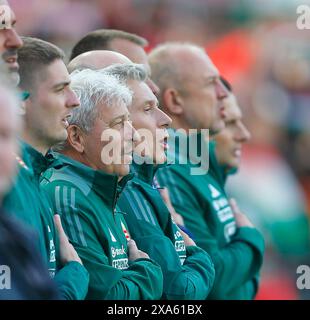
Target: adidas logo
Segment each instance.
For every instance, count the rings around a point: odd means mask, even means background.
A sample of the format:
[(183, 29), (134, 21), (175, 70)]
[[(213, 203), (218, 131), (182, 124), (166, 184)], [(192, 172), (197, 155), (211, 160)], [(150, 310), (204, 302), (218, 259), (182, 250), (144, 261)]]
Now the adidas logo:
[(110, 235), (112, 242), (117, 242), (117, 241), (109, 228), (108, 227)]
[(208, 185), (210, 192), (211, 190), (211, 194), (212, 198), (218, 198), (216, 197), (220, 196), (220, 192), (213, 186), (210, 184)]

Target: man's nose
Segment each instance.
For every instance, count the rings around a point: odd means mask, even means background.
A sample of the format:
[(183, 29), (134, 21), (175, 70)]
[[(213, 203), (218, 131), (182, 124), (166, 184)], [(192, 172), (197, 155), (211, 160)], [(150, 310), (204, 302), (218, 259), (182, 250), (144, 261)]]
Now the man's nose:
[(251, 135), (249, 131), (243, 122), (240, 122), (239, 127), (237, 138), (237, 140), (243, 143), (244, 143), (250, 140), (251, 139)]
[(7, 48), (14, 49), (12, 48), (17, 49), (21, 47), (22, 47), (23, 43), (22, 39), (20, 37), (17, 33), (15, 29), (11, 28), (13, 29), (9, 29), (5, 30), (6, 36), (6, 40), (5, 44)]
[(74, 92), (71, 88), (68, 88), (69, 91), (68, 94), (67, 104), (66, 104), (68, 108), (74, 108), (79, 106), (80, 104), (80, 102), (78, 98)]
[(172, 119), (164, 112), (160, 109), (157, 109), (158, 113), (158, 126), (161, 127), (170, 127), (172, 122)]

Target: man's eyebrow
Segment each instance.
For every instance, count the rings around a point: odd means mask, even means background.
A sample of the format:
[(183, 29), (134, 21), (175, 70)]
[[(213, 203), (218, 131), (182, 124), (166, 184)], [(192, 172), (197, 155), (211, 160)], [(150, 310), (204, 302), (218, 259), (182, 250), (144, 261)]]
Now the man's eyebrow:
[(146, 100), (143, 105), (144, 106), (148, 105), (155, 106), (155, 107), (159, 105), (158, 101), (152, 100)]
[(120, 120), (122, 120), (122, 122), (127, 121), (125, 120), (129, 119), (129, 114), (126, 114), (119, 116), (113, 119), (109, 122), (109, 126), (112, 126), (113, 125)]
[(216, 75), (210, 75), (212, 76), (206, 76), (205, 79), (207, 81), (213, 80), (211, 81), (216, 80), (220, 77)]
[(56, 89), (68, 86), (68, 84), (69, 86), (71, 82), (69, 79), (68, 81), (64, 81), (56, 84), (51, 88)]

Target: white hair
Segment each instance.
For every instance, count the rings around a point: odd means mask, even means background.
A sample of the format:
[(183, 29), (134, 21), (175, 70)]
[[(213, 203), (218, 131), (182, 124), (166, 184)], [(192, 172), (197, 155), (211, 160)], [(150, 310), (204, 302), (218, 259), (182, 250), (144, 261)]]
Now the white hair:
[(125, 63), (121, 64), (114, 64), (100, 70), (101, 73), (111, 75), (117, 77), (121, 82), (125, 83), (129, 80), (135, 80), (141, 82), (142, 82), (146, 80), (148, 76), (147, 72), (145, 68), (142, 64), (130, 63)]
[(98, 115), (98, 111), (97, 107), (99, 104), (103, 104), (109, 107), (113, 107), (123, 103), (128, 107), (132, 102), (132, 93), (129, 88), (124, 85), (114, 76), (107, 74), (105, 74), (97, 70), (84, 69), (79, 71), (75, 71), (70, 75), (71, 79), (71, 87), (80, 101), (80, 106), (73, 109), (72, 114), (69, 120), (69, 124), (74, 124), (78, 126), (87, 133), (92, 129), (95, 120)]

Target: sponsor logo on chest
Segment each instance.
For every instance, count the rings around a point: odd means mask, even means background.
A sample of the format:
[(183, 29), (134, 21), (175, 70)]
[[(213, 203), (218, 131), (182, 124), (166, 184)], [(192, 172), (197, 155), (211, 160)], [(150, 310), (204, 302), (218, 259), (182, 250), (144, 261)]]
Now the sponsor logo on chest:
[[(222, 195), (222, 193), (212, 185), (210, 183), (208, 186), (211, 193), (212, 201), (212, 205), (216, 213), (219, 220), (222, 224), (226, 224), (224, 226), (224, 236), (227, 242), (230, 242), (231, 237), (235, 234), (236, 230), (236, 225), (234, 219), (234, 215), (226, 197)], [(234, 220), (229, 222), (228, 221), (228, 220)]]
[[(176, 230), (175, 234), (174, 232), (175, 244), (174, 242), (176, 252), (178, 253), (181, 264), (182, 266), (186, 258), (186, 250), (185, 243), (181, 234), (179, 230)], [(176, 224), (173, 222), (176, 228), (178, 228)]]
[(114, 243), (114, 245), (112, 244), (111, 248), (110, 246), (112, 261), (112, 266), (117, 269), (121, 270), (126, 269), (129, 267), (128, 263), (128, 259), (126, 250), (124, 247), (124, 245), (121, 245), (121, 247), (117, 247), (118, 242), (117, 241), (111, 230), (109, 229), (110, 236), (112, 243)]

